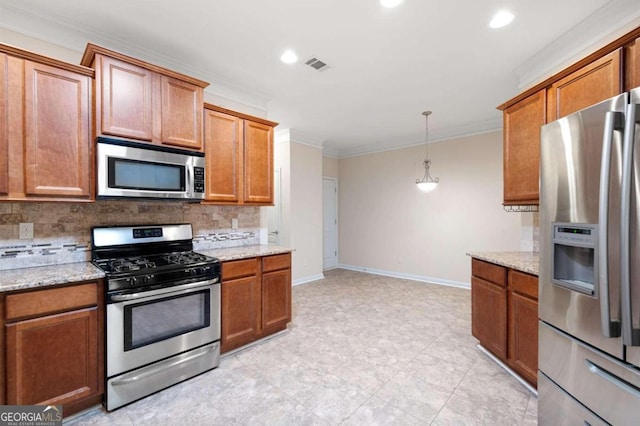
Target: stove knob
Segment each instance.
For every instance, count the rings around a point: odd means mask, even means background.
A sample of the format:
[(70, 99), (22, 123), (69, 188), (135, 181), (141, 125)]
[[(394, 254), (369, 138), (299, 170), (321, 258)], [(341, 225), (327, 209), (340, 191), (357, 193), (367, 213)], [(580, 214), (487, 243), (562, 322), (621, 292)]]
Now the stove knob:
[(142, 283), (146, 285), (147, 283), (148, 285), (151, 279), (151, 275), (146, 275), (142, 277)]
[(191, 276), (195, 276), (199, 273), (198, 272), (197, 268), (194, 268), (190, 270), (190, 272)]
[(137, 278), (135, 277), (130, 277), (126, 279), (127, 284), (130, 286), (135, 286), (137, 283)]

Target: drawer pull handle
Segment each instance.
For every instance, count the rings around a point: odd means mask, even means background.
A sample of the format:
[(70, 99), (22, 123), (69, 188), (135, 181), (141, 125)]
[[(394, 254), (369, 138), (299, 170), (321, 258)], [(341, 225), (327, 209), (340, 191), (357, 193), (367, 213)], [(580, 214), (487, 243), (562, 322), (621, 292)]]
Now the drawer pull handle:
[(621, 389), (639, 399), (640, 399), (640, 389), (630, 384), (606, 370), (598, 366), (589, 360), (585, 358), (585, 362), (590, 372), (596, 375)]

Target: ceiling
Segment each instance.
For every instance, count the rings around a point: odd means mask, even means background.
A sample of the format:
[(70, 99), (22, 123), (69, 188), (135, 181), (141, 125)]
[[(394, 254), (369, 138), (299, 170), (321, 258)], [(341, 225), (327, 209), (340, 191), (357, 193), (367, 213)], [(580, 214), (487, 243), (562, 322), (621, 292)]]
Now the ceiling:
[[(424, 110), (434, 111), (429, 120), (430, 142), (502, 128), (500, 113), (495, 107), (520, 92), (529, 80), (542, 77), (561, 62), (640, 16), (637, 0), (406, 0), (397, 9), (384, 9), (377, 0), (125, 0), (94, 1), (80, 0), (0, 0), (0, 27), (35, 37), (80, 52), (89, 41), (211, 82), (207, 90), (267, 112), (269, 118), (282, 124), (277, 129), (294, 129), (301, 138), (323, 146), (326, 153), (341, 157), (425, 142)], [(493, 13), (504, 6), (512, 10), (517, 17), (510, 26), (493, 30), (487, 25)], [(287, 66), (278, 59), (286, 48), (295, 50), (301, 61)], [(303, 64), (314, 55), (330, 66), (321, 73)], [(531, 68), (541, 68), (536, 76)]]

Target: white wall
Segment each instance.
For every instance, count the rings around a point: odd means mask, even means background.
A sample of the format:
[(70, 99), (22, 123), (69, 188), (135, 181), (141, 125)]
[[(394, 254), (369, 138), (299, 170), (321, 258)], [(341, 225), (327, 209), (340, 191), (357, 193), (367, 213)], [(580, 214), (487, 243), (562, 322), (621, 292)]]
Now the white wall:
[(281, 169), (282, 207), (282, 225), (281, 244), (295, 249), (292, 255), (292, 280), (294, 285), (323, 278), (322, 269), (323, 256), (322, 221), (322, 184), (323, 160), (321, 148), (301, 143), (291, 139), (290, 128), (276, 133), (274, 161), (275, 167)]
[(295, 249), (292, 262), (292, 279), (295, 284), (312, 280), (322, 278), (323, 259), (322, 216), (322, 149), (291, 141), (290, 147), (291, 163), (290, 187), (291, 191), (291, 211), (289, 221), (291, 229), (291, 244)]
[(324, 156), (323, 158), (322, 175), (324, 177), (328, 177), (339, 178), (339, 161), (337, 158)]
[(340, 265), (408, 276), (437, 282), (464, 285), (470, 282), (470, 258), (464, 254), (470, 251), (520, 251), (522, 214), (504, 212), (502, 205), (502, 132), (492, 132), (429, 145), (429, 153), (432, 160), (432, 176), (441, 178), (437, 189), (430, 193), (422, 193), (416, 188), (415, 180), (422, 177), (425, 145), (339, 160), (339, 180)]

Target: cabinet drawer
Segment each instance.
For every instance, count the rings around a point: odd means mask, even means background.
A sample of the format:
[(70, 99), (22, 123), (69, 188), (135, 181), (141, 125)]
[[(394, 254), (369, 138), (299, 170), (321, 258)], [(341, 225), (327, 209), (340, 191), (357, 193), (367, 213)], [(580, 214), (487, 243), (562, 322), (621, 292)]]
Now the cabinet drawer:
[(271, 256), (263, 257), (262, 262), (262, 268), (263, 272), (267, 272), (272, 271), (283, 269), (287, 269), (291, 267), (290, 252), (285, 254), (275, 255)]
[(486, 280), (506, 288), (507, 272), (507, 268), (473, 258), (472, 261), (472, 275)]
[(22, 293), (7, 295), (5, 300), (6, 318), (7, 321), (23, 318), (42, 315), (90, 306), (97, 305), (98, 294), (97, 293), (97, 283), (88, 283), (81, 285), (43, 290), (39, 290)]
[(537, 300), (538, 298), (538, 277), (533, 275), (528, 274), (513, 270), (509, 270), (508, 278), (509, 286), (510, 290), (524, 295), (528, 296)]
[(253, 275), (257, 275), (258, 271), (258, 258), (247, 259), (234, 261), (222, 262), (222, 280), (224, 281), (240, 277), (244, 277)]

